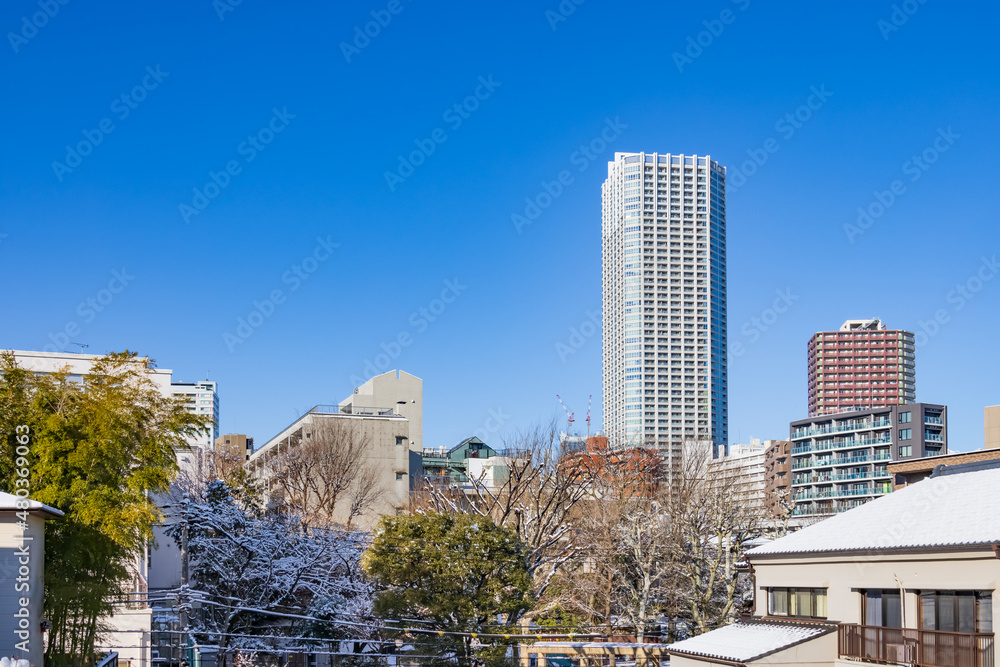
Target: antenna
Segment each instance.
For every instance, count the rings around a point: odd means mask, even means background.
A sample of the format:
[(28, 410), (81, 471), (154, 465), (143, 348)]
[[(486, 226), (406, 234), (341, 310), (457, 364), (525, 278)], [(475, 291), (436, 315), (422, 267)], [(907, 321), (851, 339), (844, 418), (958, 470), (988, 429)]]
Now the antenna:
[(575, 420), (574, 417), (574, 413), (570, 412), (561, 398), (558, 394), (556, 396), (565, 412), (567, 414), (568, 428), (568, 435), (572, 435), (572, 425)]
[(85, 348), (89, 347), (89, 345), (87, 344), (80, 343), (71, 341), (70, 344), (72, 345), (76, 345), (80, 347), (80, 353), (82, 353)]
[(586, 419), (587, 427), (587, 435), (588, 441), (590, 437), (591, 417), (591, 413), (592, 395), (588, 395), (588, 407)]

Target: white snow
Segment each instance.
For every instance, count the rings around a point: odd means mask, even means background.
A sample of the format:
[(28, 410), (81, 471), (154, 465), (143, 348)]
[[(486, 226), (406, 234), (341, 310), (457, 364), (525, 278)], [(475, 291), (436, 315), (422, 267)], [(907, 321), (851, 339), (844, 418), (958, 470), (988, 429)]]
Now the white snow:
[(853, 509), (751, 550), (747, 554), (751, 561), (757, 555), (849, 551), (878, 551), (889, 549), (946, 546), (982, 545), (1000, 542), (1000, 468), (939, 476), (923, 480)]
[(680, 653), (741, 662), (749, 661), (773, 652), (833, 631), (833, 626), (811, 626), (771, 623), (736, 623), (695, 637), (672, 644), (667, 649), (672, 653)]

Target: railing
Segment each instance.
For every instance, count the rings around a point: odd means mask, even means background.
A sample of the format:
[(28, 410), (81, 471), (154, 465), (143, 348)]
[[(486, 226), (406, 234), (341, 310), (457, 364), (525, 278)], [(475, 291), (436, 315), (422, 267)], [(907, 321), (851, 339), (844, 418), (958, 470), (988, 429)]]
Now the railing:
[(825, 451), (891, 443), (891, 438), (887, 437), (869, 438), (846, 440), (821, 443), (814, 445), (803, 445), (792, 449), (792, 454), (795, 455), (815, 451)]
[(990, 633), (962, 633), (879, 627), (850, 624), (840, 624), (838, 631), (840, 657), (870, 662), (913, 665), (917, 667), (994, 667), (994, 635)]
[(118, 652), (109, 652), (109, 653), (100, 658), (95, 665), (95, 667), (118, 667), (119, 660), (119, 656)]
[(932, 442), (936, 442), (943, 443), (945, 438), (940, 434), (925, 432), (925, 441)]
[(371, 416), (392, 416), (396, 414), (394, 408), (376, 407), (365, 407), (348, 405), (343, 407), (335, 405), (316, 405), (308, 412), (316, 414), (347, 414)]
[(833, 433), (888, 427), (893, 423), (889, 419), (871, 421), (853, 422), (832, 426), (813, 428), (800, 428), (795, 430), (792, 434), (791, 438), (797, 438)]
[(944, 423), (944, 419), (940, 417), (925, 416), (925, 423), (943, 425)]

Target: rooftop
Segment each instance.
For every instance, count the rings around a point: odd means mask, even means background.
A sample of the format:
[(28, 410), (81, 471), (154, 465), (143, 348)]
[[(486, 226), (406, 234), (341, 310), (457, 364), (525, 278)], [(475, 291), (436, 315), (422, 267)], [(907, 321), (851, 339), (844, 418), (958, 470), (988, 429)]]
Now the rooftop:
[(20, 498), (12, 494), (4, 492), (0, 492), (0, 511), (21, 511), (16, 502), (27, 500), (28, 506), (26, 509), (30, 512), (39, 512), (54, 517), (60, 517), (65, 516), (63, 512), (55, 508), (50, 507), (34, 500)]
[(986, 461), (942, 468), (929, 478), (747, 552), (748, 558), (771, 555), (904, 549), (984, 546), (1000, 543), (1000, 461)]
[(685, 640), (670, 645), (668, 650), (671, 654), (676, 653), (737, 662), (746, 662), (751, 661), (834, 631), (834, 626), (817, 624), (801, 625), (784, 623), (740, 622)]

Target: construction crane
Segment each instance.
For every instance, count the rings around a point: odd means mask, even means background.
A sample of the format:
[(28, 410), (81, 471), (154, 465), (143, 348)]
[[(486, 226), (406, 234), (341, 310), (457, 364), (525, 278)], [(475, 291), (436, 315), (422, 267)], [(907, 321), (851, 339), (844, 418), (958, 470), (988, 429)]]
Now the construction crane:
[(586, 419), (587, 427), (587, 434), (588, 442), (590, 437), (591, 415), (591, 411), (592, 395), (588, 395), (588, 407)]
[(567, 435), (572, 435), (572, 426), (575, 420), (574, 415), (567, 407), (559, 395), (557, 394), (556, 396), (567, 415), (568, 427)]

